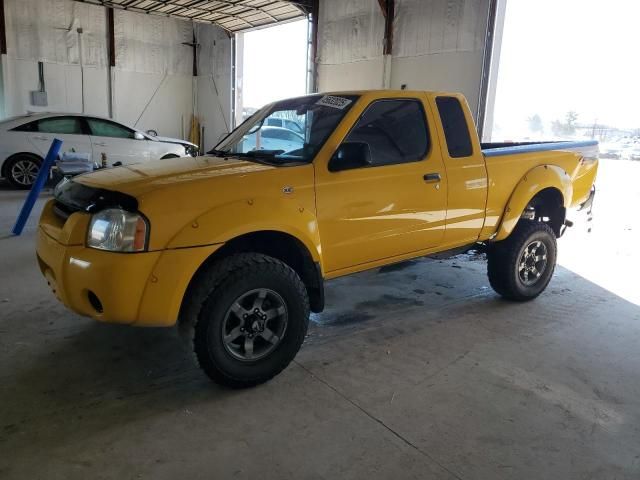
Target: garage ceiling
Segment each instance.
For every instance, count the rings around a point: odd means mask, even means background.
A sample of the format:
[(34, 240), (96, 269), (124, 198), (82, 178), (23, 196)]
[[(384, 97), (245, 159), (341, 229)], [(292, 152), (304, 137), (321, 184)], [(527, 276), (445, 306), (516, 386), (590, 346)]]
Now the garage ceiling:
[(299, 18), (303, 18), (310, 11), (312, 0), (208, 0), (76, 0), (85, 3), (90, 3), (137, 12), (174, 17), (182, 19), (215, 24), (230, 32), (237, 32), (254, 28), (266, 26)]

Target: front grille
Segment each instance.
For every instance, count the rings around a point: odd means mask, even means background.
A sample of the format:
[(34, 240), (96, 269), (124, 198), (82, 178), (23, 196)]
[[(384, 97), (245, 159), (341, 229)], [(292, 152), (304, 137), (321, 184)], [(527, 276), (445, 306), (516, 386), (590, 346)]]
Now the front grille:
[(63, 204), (57, 201), (56, 201), (53, 206), (53, 211), (57, 217), (61, 219), (63, 222), (67, 222), (66, 221), (73, 212), (73, 211)]

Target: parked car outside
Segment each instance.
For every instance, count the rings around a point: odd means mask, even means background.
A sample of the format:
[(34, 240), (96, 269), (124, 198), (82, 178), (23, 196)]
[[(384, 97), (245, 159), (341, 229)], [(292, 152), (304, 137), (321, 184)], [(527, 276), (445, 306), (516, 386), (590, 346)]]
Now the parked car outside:
[(631, 160), (640, 160), (640, 146), (629, 150), (628, 154), (628, 158)]
[(301, 135), (303, 135), (304, 131), (300, 124), (290, 119), (281, 118), (275, 117), (271, 117), (266, 119), (265, 126), (271, 126), (285, 128)]
[(63, 140), (61, 155), (66, 152), (89, 153), (94, 162), (100, 163), (104, 152), (108, 167), (117, 164), (128, 165), (150, 160), (192, 156), (198, 154), (198, 146), (183, 140), (153, 136), (109, 119), (81, 114), (49, 113), (39, 113), (14, 117), (0, 122), (0, 175), (17, 188), (30, 188), (36, 177), (41, 164), (54, 138)]
[(286, 128), (276, 127), (264, 126), (253, 133), (246, 135), (240, 145), (244, 153), (253, 150), (262, 150), (277, 151), (281, 150), (285, 153), (301, 149), (304, 145), (304, 137)]
[(600, 145), (600, 158), (616, 159), (620, 159), (622, 155), (622, 148), (619, 144), (613, 143), (604, 143)]

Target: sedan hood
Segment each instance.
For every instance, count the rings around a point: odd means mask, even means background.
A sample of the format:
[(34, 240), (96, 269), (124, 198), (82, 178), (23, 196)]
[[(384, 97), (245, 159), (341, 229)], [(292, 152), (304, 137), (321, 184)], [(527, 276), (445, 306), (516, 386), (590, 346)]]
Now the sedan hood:
[(90, 187), (121, 192), (136, 197), (156, 190), (190, 182), (202, 182), (218, 177), (243, 176), (256, 172), (274, 169), (276, 167), (230, 158), (223, 158), (208, 156), (187, 157), (154, 161), (113, 168), (104, 169), (76, 177), (74, 181)]
[(153, 140), (165, 143), (170, 143), (182, 145), (186, 145), (194, 147), (197, 147), (197, 145), (185, 140), (168, 137), (159, 136), (155, 136), (150, 138), (154, 139)]

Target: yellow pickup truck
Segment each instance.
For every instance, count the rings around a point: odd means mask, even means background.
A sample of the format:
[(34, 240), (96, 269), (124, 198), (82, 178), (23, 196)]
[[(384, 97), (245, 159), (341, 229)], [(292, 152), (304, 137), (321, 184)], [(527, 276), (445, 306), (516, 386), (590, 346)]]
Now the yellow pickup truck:
[[(467, 103), (460, 94), (413, 91), (362, 91), (304, 96), (268, 104), (232, 132), (204, 157), (171, 159), (102, 170), (61, 183), (43, 210), (36, 239), (39, 266), (56, 296), (73, 311), (100, 321), (145, 326), (178, 326), (189, 333), (201, 367), (214, 381), (234, 387), (246, 387), (267, 381), (290, 364), (304, 340), (310, 311), (321, 312), (324, 305), (324, 281), (412, 258), (483, 244), (487, 249), (489, 282), (500, 295), (516, 301), (532, 300), (546, 288), (556, 264), (556, 239), (571, 222), (566, 218), (569, 208), (588, 208), (593, 200), (597, 161), (597, 142), (480, 144)], [(294, 125), (293, 130), (274, 125), (272, 119), (282, 119), (278, 125)]]

